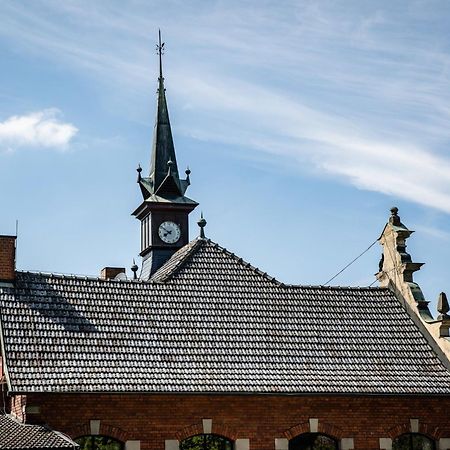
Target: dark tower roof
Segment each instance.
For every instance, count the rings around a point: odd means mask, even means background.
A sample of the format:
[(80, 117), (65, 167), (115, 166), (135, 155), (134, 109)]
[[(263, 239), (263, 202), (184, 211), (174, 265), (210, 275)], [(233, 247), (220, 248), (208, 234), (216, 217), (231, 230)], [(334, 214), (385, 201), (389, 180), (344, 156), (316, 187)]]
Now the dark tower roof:
[(165, 92), (164, 81), (162, 66), (162, 56), (164, 49), (164, 43), (161, 43), (161, 34), (159, 31), (159, 44), (157, 48), (159, 56), (159, 72), (157, 98), (157, 110), (153, 138), (150, 172), (149, 177), (144, 178), (139, 176), (138, 180), (145, 201), (154, 194), (167, 199), (173, 199), (179, 197), (183, 197), (186, 190), (189, 185), (189, 176), (184, 180), (180, 179), (171, 129)]

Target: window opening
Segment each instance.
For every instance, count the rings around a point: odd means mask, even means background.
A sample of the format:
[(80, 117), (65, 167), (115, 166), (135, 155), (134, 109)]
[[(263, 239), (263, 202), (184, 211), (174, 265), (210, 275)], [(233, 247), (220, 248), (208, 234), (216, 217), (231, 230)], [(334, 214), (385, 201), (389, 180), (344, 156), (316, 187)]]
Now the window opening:
[(210, 434), (200, 434), (188, 438), (183, 440), (180, 444), (180, 450), (233, 450), (233, 442), (224, 437), (218, 435)]
[(124, 450), (124, 445), (122, 442), (108, 436), (90, 435), (76, 438), (75, 440), (80, 446), (79, 450)]
[(338, 450), (338, 442), (334, 439), (326, 435), (318, 433), (305, 433), (296, 437), (289, 441), (289, 450)]
[(393, 450), (434, 450), (435, 448), (434, 441), (426, 436), (418, 433), (407, 433), (400, 436), (393, 440)]

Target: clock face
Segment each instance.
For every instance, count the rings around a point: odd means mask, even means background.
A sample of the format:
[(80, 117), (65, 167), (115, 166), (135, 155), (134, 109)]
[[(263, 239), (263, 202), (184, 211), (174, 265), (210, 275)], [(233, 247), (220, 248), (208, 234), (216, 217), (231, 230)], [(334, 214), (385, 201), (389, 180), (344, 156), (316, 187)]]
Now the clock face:
[(169, 221), (165, 221), (159, 226), (158, 233), (160, 238), (163, 242), (171, 244), (176, 243), (180, 239), (181, 233), (179, 225), (178, 225), (173, 222)]

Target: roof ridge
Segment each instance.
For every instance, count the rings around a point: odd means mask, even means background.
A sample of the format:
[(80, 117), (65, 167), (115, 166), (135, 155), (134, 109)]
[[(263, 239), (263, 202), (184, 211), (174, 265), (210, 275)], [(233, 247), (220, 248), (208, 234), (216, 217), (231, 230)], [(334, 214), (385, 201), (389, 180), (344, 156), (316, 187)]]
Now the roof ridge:
[(16, 270), (16, 274), (44, 276), (50, 278), (67, 279), (89, 281), (95, 281), (106, 282), (121, 283), (125, 284), (126, 283), (134, 284), (144, 282), (143, 280), (126, 279), (110, 278), (107, 279), (96, 276), (78, 274), (66, 273), (48, 272), (44, 271), (22, 270)]
[(228, 255), (232, 257), (234, 260), (243, 265), (264, 278), (269, 281), (278, 285), (279, 286), (286, 286), (286, 284), (280, 281), (274, 277), (269, 275), (268, 273), (263, 271), (257, 267), (252, 265), (251, 263), (238, 256), (233, 252), (224, 247), (208, 238), (204, 239), (209, 243), (213, 245), (213, 247), (217, 248)]
[(199, 249), (204, 242), (209, 240), (205, 238), (197, 237), (181, 248), (170, 257), (151, 277), (149, 281), (152, 282), (164, 282), (171, 278), (184, 264), (191, 255)]

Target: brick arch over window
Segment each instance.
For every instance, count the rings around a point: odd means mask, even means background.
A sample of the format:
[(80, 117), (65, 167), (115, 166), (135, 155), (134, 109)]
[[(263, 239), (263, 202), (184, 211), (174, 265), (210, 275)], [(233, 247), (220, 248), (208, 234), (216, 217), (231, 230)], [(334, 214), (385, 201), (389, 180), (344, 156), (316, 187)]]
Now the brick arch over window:
[[(238, 438), (238, 431), (232, 427), (228, 425), (221, 422), (215, 422), (213, 419), (211, 434), (215, 434), (223, 437), (229, 440), (234, 441)], [(203, 426), (203, 422), (201, 421), (184, 428), (176, 433), (177, 440), (181, 441), (190, 437), (201, 434), (204, 434)]]
[[(98, 435), (111, 437), (117, 440), (125, 443), (129, 438), (129, 436), (127, 432), (121, 428), (110, 425), (101, 421)], [(78, 424), (71, 428), (65, 432), (73, 439), (82, 436), (87, 436), (91, 435), (90, 422)]]
[[(323, 422), (319, 420), (318, 424), (318, 428), (317, 432), (328, 436), (336, 440), (339, 440), (343, 438), (343, 431), (339, 427)], [(310, 433), (310, 425), (309, 421), (295, 425), (284, 432), (285, 437), (290, 440), (302, 434), (306, 433)]]
[[(428, 424), (427, 423), (419, 422), (418, 434), (424, 435), (434, 440), (439, 440), (442, 436), (447, 435), (449, 430), (444, 430), (439, 427)], [(411, 425), (409, 421), (397, 425), (391, 428), (387, 432), (389, 437), (394, 440), (396, 438), (402, 435), (411, 433)]]

